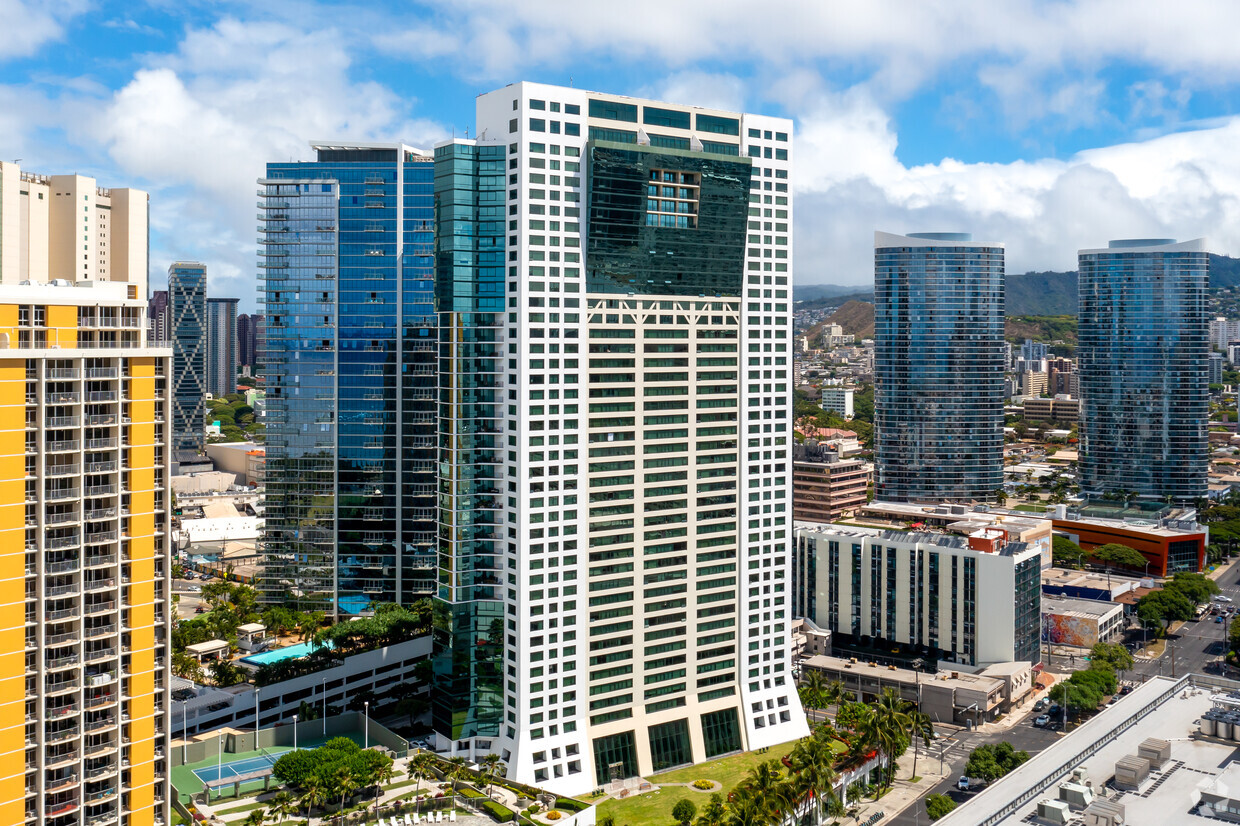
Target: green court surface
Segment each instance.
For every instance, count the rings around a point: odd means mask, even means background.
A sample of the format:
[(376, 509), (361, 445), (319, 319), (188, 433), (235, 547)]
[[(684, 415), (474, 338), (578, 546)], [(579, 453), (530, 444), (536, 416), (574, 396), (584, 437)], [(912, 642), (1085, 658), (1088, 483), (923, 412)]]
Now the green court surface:
[[(204, 791), (203, 782), (200, 777), (214, 777), (221, 761), (215, 755), (195, 763), (173, 767), (171, 774), (171, 783), (185, 802), (191, 795), (199, 795)], [(250, 763), (256, 765), (263, 761), (264, 754), (278, 756), (293, 749), (288, 746), (278, 746), (262, 750), (234, 754), (226, 751), (223, 755), (224, 775), (228, 774), (229, 763), (245, 764)], [(259, 779), (243, 783), (240, 790), (241, 796), (264, 789), (264, 781)], [(227, 785), (212, 791), (212, 799), (234, 797), (233, 786)], [(300, 749), (315, 749), (327, 741), (320, 737), (299, 742)], [(347, 737), (360, 745), (364, 744), (362, 734), (350, 732)], [(277, 788), (279, 783), (272, 778), (271, 788)]]

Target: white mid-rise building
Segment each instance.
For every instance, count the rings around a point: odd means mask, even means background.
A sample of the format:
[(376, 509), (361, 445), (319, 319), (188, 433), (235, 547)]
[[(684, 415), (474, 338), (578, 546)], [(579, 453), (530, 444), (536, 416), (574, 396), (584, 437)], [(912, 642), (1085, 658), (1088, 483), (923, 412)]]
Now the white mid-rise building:
[(981, 528), (968, 537), (837, 525), (798, 524), (793, 576), (796, 614), (830, 631), (837, 655), (851, 650), (859, 655), (948, 662), (975, 669), (1006, 662), (1039, 662), (1041, 550), (1035, 545), (1012, 540), (1003, 528)]
[[(511, 777), (567, 793), (586, 792), (610, 781), (796, 739), (808, 732), (788, 663), (790, 639), (792, 292), (792, 121), (520, 82), (477, 98), (477, 140), (437, 147), (436, 162), (500, 146), (504, 165), (505, 250), (504, 387), (504, 677), (498, 737), (454, 722), (485, 718), (490, 697), (452, 715), (453, 735), (440, 741), (466, 757), (501, 752)], [(437, 165), (437, 193), (461, 184), (462, 166), (452, 184)]]
[(855, 388), (851, 387), (829, 386), (822, 386), (821, 392), (820, 406), (825, 410), (829, 410), (840, 414), (846, 419), (852, 419), (854, 415), (854, 402)]

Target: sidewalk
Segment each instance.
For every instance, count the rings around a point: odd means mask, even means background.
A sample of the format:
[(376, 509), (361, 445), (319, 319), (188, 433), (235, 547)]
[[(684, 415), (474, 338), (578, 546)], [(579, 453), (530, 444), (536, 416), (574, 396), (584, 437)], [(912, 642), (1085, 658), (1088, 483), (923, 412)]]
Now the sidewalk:
[[(1044, 691), (1030, 691), (1022, 701), (1012, 709), (1000, 720), (983, 724), (976, 729), (980, 733), (988, 734), (1005, 732), (1014, 728), (1026, 718), (1032, 711), (1034, 705), (1039, 699), (1046, 698), (1049, 694), (1049, 690)], [(1043, 672), (1047, 676), (1053, 677), (1055, 682), (1065, 679), (1064, 675), (1051, 672)]]
[(922, 798), (951, 773), (950, 766), (946, 766), (944, 772), (940, 772), (938, 756), (930, 753), (920, 747), (917, 762), (919, 780), (916, 784), (909, 782), (908, 776), (913, 764), (912, 749), (898, 760), (897, 778), (892, 789), (877, 801), (868, 800), (857, 806), (855, 822), (863, 823), (871, 816), (879, 812), (884, 812), (884, 820), (891, 819)]

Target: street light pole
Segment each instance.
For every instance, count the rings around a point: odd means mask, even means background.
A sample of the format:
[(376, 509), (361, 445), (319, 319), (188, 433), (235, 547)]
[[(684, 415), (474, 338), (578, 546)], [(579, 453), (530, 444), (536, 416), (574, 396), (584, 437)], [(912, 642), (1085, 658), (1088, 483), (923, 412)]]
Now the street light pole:
[(322, 691), (322, 719), (323, 737), (326, 738), (326, 715), (327, 705), (326, 700), (325, 677), (321, 679)]
[(364, 703), (364, 748), (368, 749), (369, 720), (368, 715), (368, 708), (369, 704), (366, 700)]
[(294, 741), (294, 751), (298, 750), (298, 715), (293, 715), (292, 719), (293, 723)]

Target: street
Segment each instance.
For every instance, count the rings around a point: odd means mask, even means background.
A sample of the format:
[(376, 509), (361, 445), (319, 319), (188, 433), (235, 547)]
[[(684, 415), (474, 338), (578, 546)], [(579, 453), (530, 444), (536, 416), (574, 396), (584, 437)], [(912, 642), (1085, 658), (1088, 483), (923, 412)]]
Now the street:
[[(1213, 616), (1208, 615), (1201, 620), (1184, 622), (1175, 634), (1168, 636), (1168, 647), (1162, 656), (1152, 660), (1137, 659), (1132, 670), (1119, 675), (1124, 682), (1139, 682), (1155, 676), (1181, 676), (1187, 673), (1217, 673), (1224, 653), (1230, 619), (1218, 624)], [(946, 765), (953, 767), (942, 782), (928, 793), (945, 794), (960, 804), (979, 792), (961, 792), (956, 789), (956, 781), (962, 773), (970, 751), (980, 745), (1007, 741), (1033, 755), (1055, 743), (1062, 735), (1058, 732), (1035, 728), (1030, 724), (1035, 715), (1030, 714), (1010, 731), (990, 734), (977, 734), (962, 730), (948, 742), (945, 754)], [(1080, 653), (1073, 657), (1056, 649), (1046, 656), (1049, 671), (1066, 675), (1087, 665)], [(1217, 580), (1223, 594), (1234, 601), (1222, 604), (1240, 606), (1240, 564), (1235, 564)], [(922, 826), (931, 823), (925, 811), (924, 797), (889, 822), (893, 826)], [(1125, 642), (1140, 642), (1143, 634), (1139, 630), (1128, 632)], [(937, 743), (933, 752), (937, 760)]]
[[(940, 733), (939, 739), (932, 747), (930, 760), (939, 760), (940, 746), (944, 747), (944, 765), (952, 767), (942, 782), (928, 793), (947, 795), (958, 803), (962, 803), (978, 792), (961, 792), (956, 789), (957, 780), (961, 776), (971, 750), (981, 745), (1006, 741), (1011, 743), (1015, 749), (1027, 751), (1031, 756), (1054, 744), (1061, 737), (1058, 733), (1032, 726), (1031, 721), (1036, 715), (1030, 714), (1009, 731), (983, 734), (964, 730), (951, 734)], [(891, 826), (926, 826), (930, 822), (924, 806), (924, 796), (890, 821), (883, 821)], [(902, 761), (902, 769), (908, 761), (907, 755)], [(927, 760), (924, 749), (920, 760)]]

